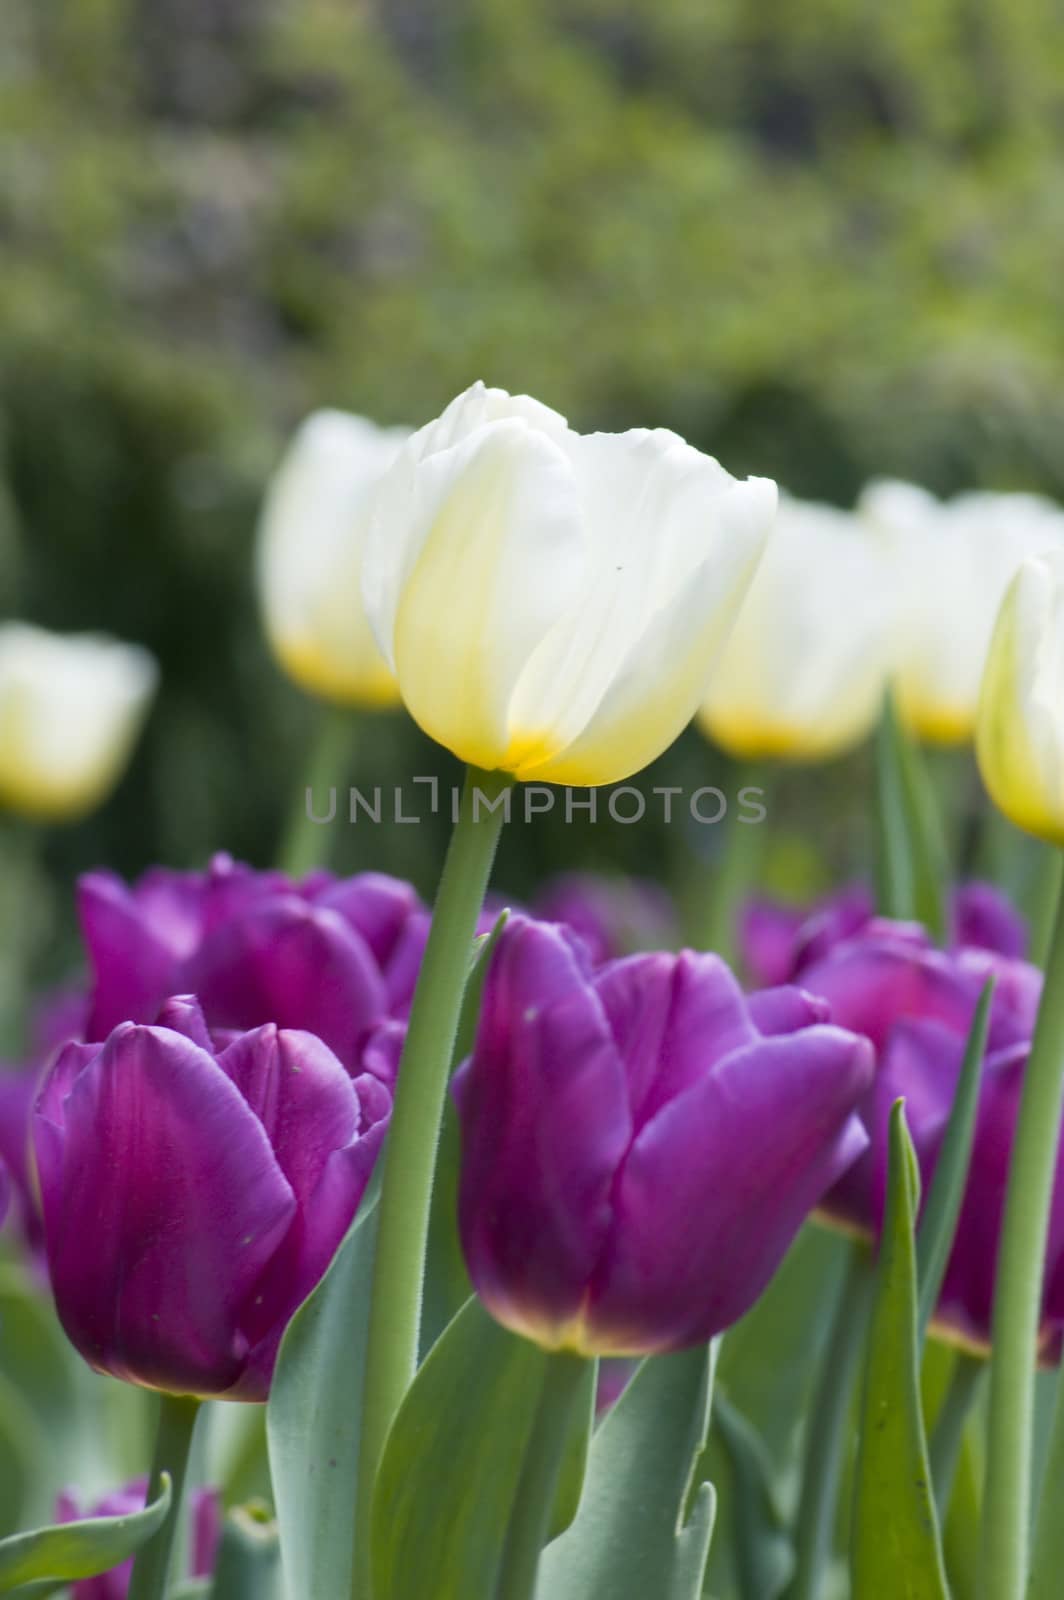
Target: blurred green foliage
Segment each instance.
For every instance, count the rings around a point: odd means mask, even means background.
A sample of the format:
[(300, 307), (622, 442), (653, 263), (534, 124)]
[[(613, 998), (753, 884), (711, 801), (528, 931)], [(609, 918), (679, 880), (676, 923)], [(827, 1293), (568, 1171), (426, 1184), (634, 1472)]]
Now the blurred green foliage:
[[(151, 645), (163, 663), (165, 690), (129, 778), (101, 816), (47, 841), (49, 869), (63, 876), (99, 858), (131, 871), (153, 857), (191, 863), (218, 845), (266, 862), (298, 780), (314, 709), (272, 669), (259, 634), (249, 564), (260, 485), (292, 424), (313, 405), (338, 404), (390, 421), (422, 422), (475, 377), (535, 393), (583, 427), (671, 425), (739, 471), (765, 471), (799, 493), (847, 501), (869, 474), (904, 473), (945, 491), (973, 482), (1064, 491), (1064, 184), (1064, 33), (1061, 0), (902, 0), (872, 8), (851, 0), (420, 0), (3, 0), (0, 28), (0, 608), (64, 629), (101, 627)], [(595, 853), (658, 869), (672, 846), (662, 829), (521, 829), (504, 849), (503, 870), (520, 891), (548, 861)], [(382, 719), (362, 741), (358, 773), (366, 783), (444, 769), (443, 759), (400, 719)], [(425, 827), (343, 839), (347, 855), (432, 879), (438, 837)], [(690, 734), (653, 780), (678, 782), (710, 759)]]

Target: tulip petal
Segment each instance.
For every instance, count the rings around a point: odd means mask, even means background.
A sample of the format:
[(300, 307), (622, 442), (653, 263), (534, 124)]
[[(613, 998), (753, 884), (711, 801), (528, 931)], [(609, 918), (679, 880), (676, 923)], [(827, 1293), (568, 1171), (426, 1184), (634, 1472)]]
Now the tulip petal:
[(833, 1027), (820, 1026), (786, 1037), (764, 1040), (733, 1053), (666, 1107), (639, 1132), (625, 1161), (615, 1193), (615, 1222), (590, 1295), (586, 1314), (596, 1349), (622, 1354), (701, 1343), (738, 1319), (763, 1290), (811, 1208), (868, 1141), (851, 1109), (872, 1079), (873, 1059), (869, 1045)]
[(824, 960), (804, 969), (801, 976), (802, 987), (828, 1001), (833, 1023), (868, 1037), (879, 1052), (897, 1020), (907, 1017), (937, 1020), (952, 1028), (962, 1039), (966, 1036), (983, 985), (976, 973), (966, 974), (954, 959), (940, 952), (904, 944), (887, 935), (877, 938), (870, 935), (836, 947)]
[[(521, 779), (581, 786), (617, 782), (642, 769), (679, 734), (693, 716), (768, 537), (775, 505), (775, 487), (766, 480), (751, 479), (704, 503), (700, 514), (715, 524), (708, 553), (687, 577), (687, 581), (649, 617), (635, 638), (626, 637), (621, 660), (611, 659), (612, 674), (607, 684), (599, 677), (600, 696), (583, 727), (555, 752), (526, 738), (527, 756), (513, 769)], [(547, 672), (542, 662), (533, 664), (542, 679)]]
[(62, 1142), (40, 1165), (50, 1271), (66, 1333), (92, 1366), (135, 1381), (179, 1393), (216, 1394), (228, 1388), (238, 1376), (245, 1351), (233, 1333), (237, 1314), (288, 1229), (297, 1205), (260, 1123), (210, 1056), (183, 1037), (163, 1028), (121, 1026), (77, 1077), (62, 1105), (62, 1138), (42, 1114), (35, 1123), (45, 1145)]
[(758, 991), (748, 996), (747, 1001), (751, 1019), (758, 1032), (764, 1036), (773, 1036), (792, 1033), (805, 1028), (831, 1020), (829, 1006), (826, 1001), (798, 987), (786, 985)]
[(321, 1179), (330, 1155), (356, 1138), (359, 1124), (359, 1100), (349, 1075), (331, 1050), (313, 1035), (268, 1024), (238, 1037), (217, 1058), (218, 1066), (226, 1073), (263, 1127), (278, 1164), (302, 1209)]
[(464, 1139), (459, 1214), (465, 1256), (476, 1288), (497, 1320), (549, 1343), (564, 1342), (564, 1327), (577, 1316), (587, 1282), (606, 1240), (611, 1218), (610, 1196), (615, 1171), (633, 1131), (625, 1076), (601, 1002), (585, 982), (564, 931), (515, 916), (500, 939), (488, 977), (474, 1055), (457, 1075), (454, 1087)]
[(953, 936), (955, 944), (977, 946), (1009, 958), (1022, 959), (1026, 953), (1028, 941), (1027, 920), (1014, 908), (1006, 896), (992, 884), (972, 880), (958, 887), (953, 896)]
[(686, 950), (678, 958), (667, 954), (638, 955), (612, 963), (598, 973), (593, 984), (606, 1011), (617, 1050), (625, 1062), (633, 1123), (639, 1129), (667, 1102), (682, 1092), (689, 1084), (729, 1053), (757, 1038), (741, 988), (723, 961), (713, 955), (696, 955)]
[(384, 994), (381, 976), (362, 938), (334, 911), (308, 906), (293, 895), (259, 904), (238, 920), (228, 921), (209, 934), (185, 971), (186, 984), (197, 994), (211, 1028), (250, 1029), (271, 1021), (283, 1028), (305, 1029), (319, 1037), (350, 1070), (356, 1062), (361, 1035), (384, 1013)]
[(393, 958), (410, 918), (425, 912), (423, 902), (410, 884), (382, 873), (364, 872), (344, 880), (334, 882), (312, 897), (315, 904), (336, 911), (362, 938), (383, 970)]
[(513, 770), (508, 710), (512, 692), (530, 655), (562, 611), (576, 602), (587, 572), (587, 542), (571, 467), (565, 453), (546, 435), (515, 419), (492, 423), (452, 449), (425, 458), (413, 479), (406, 521), (419, 556), (404, 585), (395, 621), (394, 661), (405, 704), (421, 727), (467, 762), (480, 768)]
[(100, 1040), (122, 1021), (151, 1022), (164, 998), (177, 987), (178, 953), (165, 920), (157, 926), (147, 919), (133, 892), (113, 873), (100, 871), (87, 874), (79, 880), (77, 898), (79, 920), (95, 980), (91, 1010), (86, 1026), (86, 1038)]

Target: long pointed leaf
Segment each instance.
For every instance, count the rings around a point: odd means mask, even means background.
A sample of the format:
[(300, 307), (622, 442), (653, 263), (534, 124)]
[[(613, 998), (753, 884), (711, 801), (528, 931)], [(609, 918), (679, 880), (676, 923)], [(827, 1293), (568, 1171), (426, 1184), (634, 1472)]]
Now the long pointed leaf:
[(122, 1564), (158, 1530), (169, 1512), (171, 1497), (170, 1478), (164, 1474), (160, 1493), (154, 1502), (139, 1512), (54, 1525), (12, 1536), (0, 1542), (0, 1594), (8, 1594), (22, 1585), (49, 1580), (72, 1580), (94, 1576)]
[(541, 1393), (546, 1356), (538, 1347), (498, 1325), (474, 1296), (448, 1326), (417, 1373), (389, 1434), (375, 1489), (372, 1556), (374, 1600), (408, 1600), (411, 1596), (432, 1594), (433, 1600), (461, 1600), (492, 1595), (525, 1450)]
[(917, 1264), (919, 1287), (918, 1330), (921, 1341), (936, 1305), (949, 1258), (968, 1175), (975, 1130), (983, 1058), (985, 1054), (994, 984), (992, 977), (983, 988), (971, 1025), (947, 1129), (917, 1235)]
[(353, 1552), (352, 1522), (357, 1482), (360, 1401), (377, 1221), (376, 1191), (368, 1194), (325, 1276), (294, 1316), (282, 1340), (267, 1410), (267, 1441), (280, 1532), (285, 1582), (289, 1596), (346, 1596), (351, 1592)]
[(594, 1435), (581, 1507), (569, 1531), (544, 1550), (536, 1600), (643, 1600), (652, 1595), (667, 1600), (696, 1600), (701, 1595), (716, 1499), (709, 1485), (699, 1487), (688, 1522), (684, 1522), (695, 1466), (706, 1444), (716, 1346), (646, 1360)]
[(904, 1102), (898, 1101), (891, 1114), (887, 1203), (879, 1255), (862, 1406), (851, 1552), (852, 1600), (949, 1600), (931, 1482), (920, 1397), (917, 1333), (917, 1284), (913, 1225), (918, 1203), (918, 1168), (904, 1117)]

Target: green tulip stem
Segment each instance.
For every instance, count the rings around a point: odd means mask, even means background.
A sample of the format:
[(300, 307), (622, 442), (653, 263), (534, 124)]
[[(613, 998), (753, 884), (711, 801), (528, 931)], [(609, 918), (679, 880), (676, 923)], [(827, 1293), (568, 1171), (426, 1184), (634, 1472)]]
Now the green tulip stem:
[(987, 1365), (982, 1358), (958, 1350), (943, 1401), (935, 1421), (929, 1444), (929, 1456), (933, 1483), (940, 1521), (944, 1523), (949, 1504), (966, 1425), (973, 1405), (978, 1396)]
[(700, 900), (694, 919), (693, 942), (700, 949), (716, 952), (731, 964), (736, 963), (739, 913), (743, 902), (757, 881), (767, 839), (767, 823), (744, 819), (739, 813), (739, 794), (749, 789), (760, 790), (762, 805), (771, 804), (771, 768), (757, 764), (735, 765), (728, 796), (730, 814), (714, 831), (714, 843), (718, 832), (722, 835), (720, 856), (706, 871), (696, 874)]
[(525, 1454), (503, 1552), (495, 1600), (534, 1600), (540, 1552), (547, 1541), (565, 1447), (581, 1392), (586, 1363), (582, 1357), (565, 1351), (548, 1355), (537, 1413)]
[(317, 707), (318, 719), (281, 843), (278, 860), (279, 867), (292, 878), (300, 878), (315, 868), (327, 865), (331, 856), (335, 830), (342, 823), (347, 795), (341, 792), (336, 793), (336, 815), (328, 822), (313, 819), (330, 815), (330, 790), (339, 790), (351, 768), (353, 756), (353, 737), (357, 724), (357, 714), (350, 708), (324, 704)]
[(513, 780), (508, 775), (468, 769), (459, 814), (446, 857), (409, 1020), (387, 1140), (382, 1155), (383, 1173), (366, 1358), (355, 1533), (355, 1596), (370, 1600), (370, 1536), (373, 1487), (389, 1429), (416, 1370), (425, 1264), (435, 1163), (449, 1072), (476, 929)]
[(1027, 1579), (1032, 1477), (1034, 1387), (1046, 1244), (1064, 1098), (1064, 895), (1058, 894), (1041, 1003), (1025, 1072), (1012, 1153), (997, 1265), (990, 1383), (987, 1480), (982, 1527), (979, 1600), (1022, 1600)]
[(165, 1521), (149, 1541), (136, 1554), (127, 1600), (165, 1600), (176, 1530), (179, 1524), (183, 1494), (193, 1436), (201, 1404), (193, 1397), (161, 1394), (155, 1445), (146, 1504), (152, 1504), (160, 1493), (163, 1475), (168, 1473), (172, 1487), (171, 1505)]
[(796, 1568), (786, 1600), (820, 1600), (831, 1554), (846, 1446), (846, 1434), (871, 1306), (875, 1277), (866, 1247), (855, 1242), (838, 1302), (813, 1402), (809, 1410), (795, 1546)]

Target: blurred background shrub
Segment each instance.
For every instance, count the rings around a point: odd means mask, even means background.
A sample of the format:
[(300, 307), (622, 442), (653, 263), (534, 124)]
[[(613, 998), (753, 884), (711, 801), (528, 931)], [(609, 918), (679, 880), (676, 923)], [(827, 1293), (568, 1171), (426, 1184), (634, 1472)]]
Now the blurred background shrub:
[[(418, 425), (475, 377), (540, 396), (582, 428), (669, 425), (738, 471), (772, 474), (795, 493), (848, 503), (868, 475), (906, 474), (944, 493), (970, 484), (1037, 488), (1064, 497), (1064, 184), (1064, 29), (1051, 27), (1052, 0), (807, 0), (793, 7), (719, 0), (5, 0), (0, 10), (0, 610), (61, 629), (103, 628), (155, 650), (164, 671), (161, 697), (129, 777), (101, 815), (47, 838), (46, 870), (65, 906), (72, 871), (100, 860), (132, 872), (154, 858), (194, 864), (216, 847), (265, 863), (304, 769), (315, 709), (281, 678), (266, 654), (254, 602), (250, 555), (261, 484), (298, 418), (325, 403)], [(573, 828), (547, 823), (511, 831), (500, 876), (520, 894), (548, 867), (609, 862), (660, 872), (679, 845), (662, 826)], [(401, 717), (379, 718), (361, 742), (356, 776), (365, 785), (444, 770), (444, 759)], [(440, 837), (425, 827), (341, 831), (340, 864), (371, 863), (432, 883)], [(811, 772), (787, 787), (785, 807), (806, 813), (836, 789), (828, 851), (844, 867), (868, 823), (860, 784)], [(712, 782), (720, 762), (689, 732), (648, 782)], [(819, 871), (779, 827), (772, 836), (791, 886), (808, 888)]]

